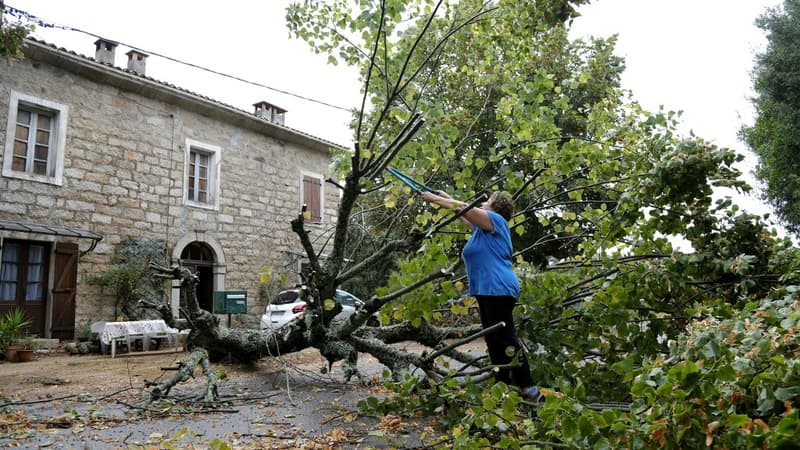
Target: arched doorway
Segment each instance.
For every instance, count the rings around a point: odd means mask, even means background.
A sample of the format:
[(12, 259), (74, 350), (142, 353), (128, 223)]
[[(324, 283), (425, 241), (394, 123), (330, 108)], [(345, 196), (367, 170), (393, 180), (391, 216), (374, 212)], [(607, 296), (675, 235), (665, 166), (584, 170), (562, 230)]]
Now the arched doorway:
[[(215, 261), (213, 249), (204, 243), (199, 241), (195, 241), (188, 244), (182, 251), (180, 258), (182, 266), (190, 269), (197, 275), (199, 280), (196, 291), (199, 306), (206, 311), (212, 311), (214, 286), (214, 267)], [(180, 307), (184, 308), (186, 304), (181, 304)]]
[[(193, 231), (184, 235), (176, 241), (171, 253), (171, 261), (175, 264), (180, 263), (191, 268), (199, 277), (199, 285), (197, 289), (200, 306), (210, 311), (213, 301), (213, 291), (225, 290), (226, 259), (222, 247), (212, 234), (201, 231)], [(180, 304), (180, 280), (172, 280), (171, 303), (173, 314), (177, 315), (182, 314), (178, 308), (186, 305)]]

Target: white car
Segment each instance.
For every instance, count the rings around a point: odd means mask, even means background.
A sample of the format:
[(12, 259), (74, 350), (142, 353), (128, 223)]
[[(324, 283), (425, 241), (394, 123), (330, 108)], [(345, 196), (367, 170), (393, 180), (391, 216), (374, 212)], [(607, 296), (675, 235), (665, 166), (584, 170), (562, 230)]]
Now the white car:
[[(296, 289), (282, 291), (267, 305), (266, 312), (261, 317), (260, 323), (261, 329), (276, 328), (280, 327), (302, 314), (307, 306), (305, 302), (299, 298), (299, 291)], [(342, 305), (342, 311), (334, 317), (337, 319), (345, 319), (352, 315), (355, 311), (363, 306), (364, 302), (353, 295), (345, 291), (336, 289), (335, 300)]]

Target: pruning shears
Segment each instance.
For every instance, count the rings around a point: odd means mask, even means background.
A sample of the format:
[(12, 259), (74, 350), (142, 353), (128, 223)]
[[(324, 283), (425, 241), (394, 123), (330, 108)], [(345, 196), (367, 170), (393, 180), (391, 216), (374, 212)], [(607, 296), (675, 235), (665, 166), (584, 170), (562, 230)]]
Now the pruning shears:
[(396, 177), (413, 191), (418, 194), (424, 190), (433, 193), (437, 193), (438, 191), (418, 181), (404, 173), (396, 169), (390, 167), (386, 169), (389, 173)]

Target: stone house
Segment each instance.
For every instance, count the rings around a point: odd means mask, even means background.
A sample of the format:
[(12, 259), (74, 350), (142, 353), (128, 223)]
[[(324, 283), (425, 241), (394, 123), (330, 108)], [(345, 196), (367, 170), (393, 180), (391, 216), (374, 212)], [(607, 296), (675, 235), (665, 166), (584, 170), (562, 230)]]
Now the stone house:
[[(114, 299), (87, 279), (108, 269), (116, 245), (128, 236), (164, 239), (167, 259), (194, 268), (200, 277), (198, 296), (202, 306), (210, 309), (215, 291), (247, 290), (249, 316), (260, 315), (263, 305), (258, 304), (259, 274), (265, 267), (294, 281), (303, 262), (302, 248), (289, 223), (305, 203), (312, 216), (307, 222), (312, 235), (323, 236), (335, 223), (339, 194), (335, 185), (325, 183), (332, 157), (331, 150), (340, 146), (283, 125), (286, 111), (267, 102), (257, 102), (253, 114), (146, 76), (146, 54), (133, 50), (127, 53), (127, 69), (114, 66), (116, 42), (97, 40), (94, 59), (33, 39), (27, 39), (23, 60), (0, 61), (0, 262), (0, 313), (22, 306), (32, 322), (31, 332), (42, 337), (73, 339), (78, 328), (93, 320), (114, 320)], [(175, 312), (178, 307), (178, 290), (173, 286), (170, 300)]]

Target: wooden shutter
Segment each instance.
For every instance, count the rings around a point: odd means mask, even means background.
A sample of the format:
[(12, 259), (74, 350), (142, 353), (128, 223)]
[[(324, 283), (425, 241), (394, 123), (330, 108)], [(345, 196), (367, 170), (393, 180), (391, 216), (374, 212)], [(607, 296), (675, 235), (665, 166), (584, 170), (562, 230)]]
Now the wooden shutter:
[(52, 316), (51, 337), (61, 339), (73, 339), (75, 335), (75, 317), (78, 255), (78, 245), (74, 243), (66, 243), (60, 242), (56, 244), (55, 254), (56, 258), (55, 265), (55, 281), (53, 291), (53, 305)]
[(304, 202), (307, 206), (307, 210), (310, 214), (310, 220), (314, 222), (321, 222), (321, 179), (306, 175), (303, 179)]

